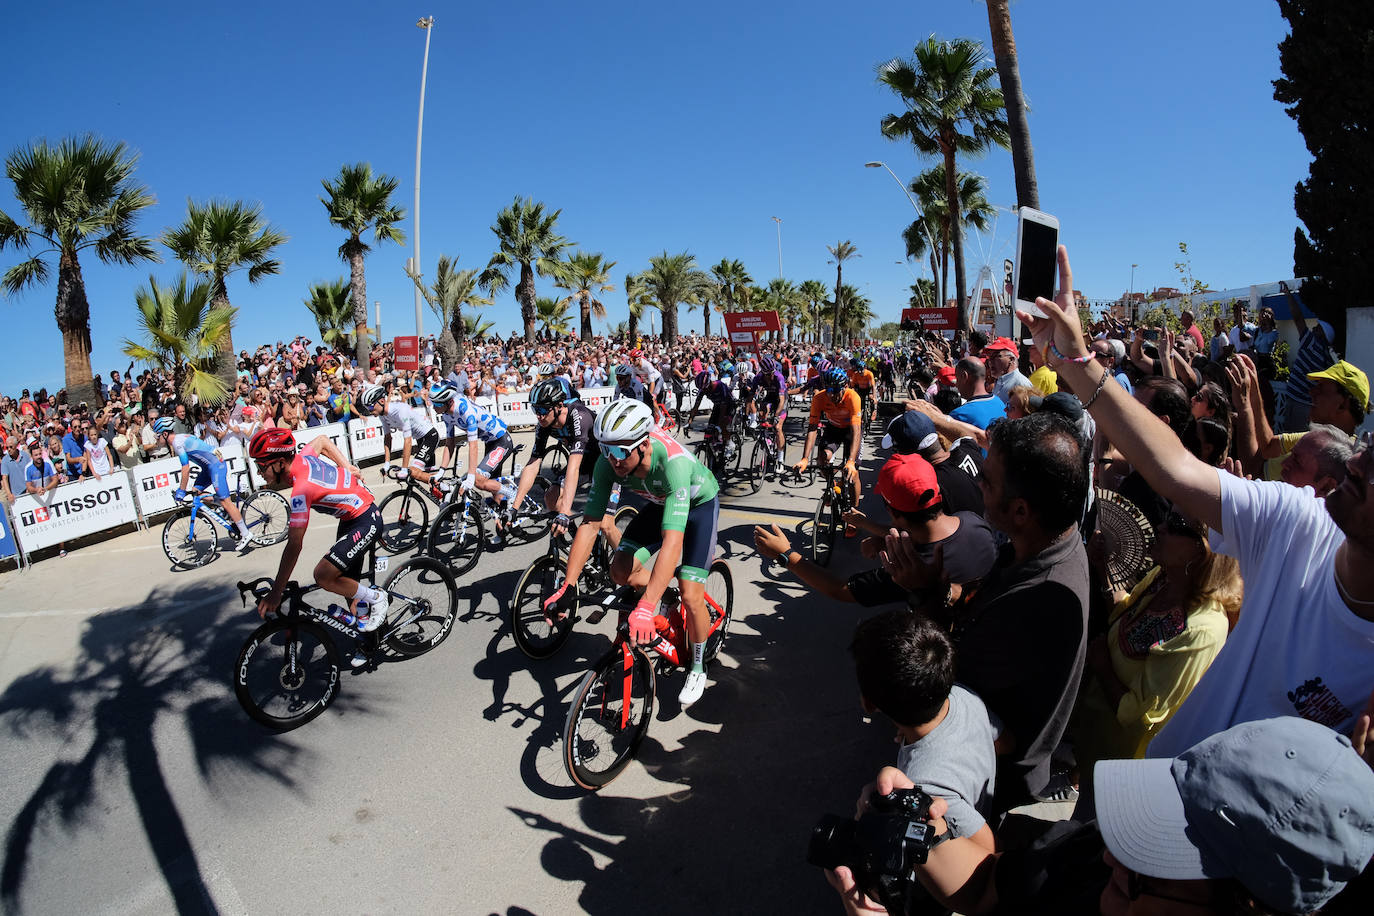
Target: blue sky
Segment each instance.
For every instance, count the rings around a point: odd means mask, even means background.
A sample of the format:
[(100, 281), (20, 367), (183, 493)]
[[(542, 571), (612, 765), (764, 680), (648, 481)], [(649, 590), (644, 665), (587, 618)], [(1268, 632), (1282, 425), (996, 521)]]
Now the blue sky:
[[(426, 273), (442, 251), (480, 269), (493, 251), (492, 221), (517, 194), (563, 209), (559, 227), (572, 240), (615, 261), (615, 284), (660, 251), (691, 251), (703, 266), (738, 257), (761, 283), (777, 275), (776, 216), (781, 218), (783, 275), (834, 282), (825, 246), (851, 239), (863, 256), (844, 270), (884, 319), (895, 319), (910, 282), (898, 234), (913, 212), (891, 177), (862, 163), (882, 159), (906, 180), (928, 166), (909, 146), (884, 140), (876, 125), (898, 100), (874, 81), (874, 67), (928, 36), (988, 38), (982, 2), (786, 2), (432, 4), (412, 9), (377, 3), (118, 4), (56, 1), (8, 8), (0, 51), (7, 63), (6, 112), (0, 123), (0, 151), (90, 130), (141, 152), (138, 177), (159, 199), (139, 224), (152, 237), (184, 216), (186, 198), (230, 197), (262, 202), (266, 216), (292, 239), (281, 251), (283, 273), (252, 287), (240, 276), (229, 287), (240, 314), (234, 341), (239, 348), (316, 331), (301, 301), (311, 282), (345, 274), (336, 252), (342, 236), (325, 218), (319, 183), (346, 162), (365, 161), (401, 180), (396, 202), (411, 208), (423, 14), (435, 16), (425, 117), (421, 242)], [(1285, 25), (1274, 3), (1252, 0), (1135, 3), (1023, 0), (1012, 9), (1043, 207), (1060, 218), (1079, 288), (1094, 299), (1118, 296), (1134, 278), (1135, 289), (1177, 284), (1177, 242), (1188, 241), (1195, 277), (1218, 289), (1292, 275), (1293, 185), (1305, 176), (1309, 157), (1294, 124), (1271, 97)], [(61, 348), (53, 283), (0, 303), (10, 347), (0, 367), (0, 391), (62, 385)], [(133, 291), (149, 277), (173, 278), (178, 265), (109, 266), (85, 259), (96, 370), (124, 369), (121, 338), (136, 334)], [(383, 334), (414, 333), (413, 296), (403, 266), (410, 246), (381, 245), (367, 261), (369, 299), (383, 302)], [(962, 165), (987, 176), (993, 203), (1015, 204), (1010, 155), (1000, 150)], [(998, 265), (1014, 243), (1014, 220), (1003, 214), (995, 237), (969, 240), (970, 283), (985, 257)], [(509, 291), (485, 312), (503, 331), (517, 326), (518, 312)], [(613, 323), (626, 317), (623, 290), (606, 296)], [(2, 182), (0, 208), (19, 218), (8, 182)], [(701, 316), (682, 310), (681, 327), (700, 329)], [(0, 254), (0, 268), (20, 259), (12, 249)]]

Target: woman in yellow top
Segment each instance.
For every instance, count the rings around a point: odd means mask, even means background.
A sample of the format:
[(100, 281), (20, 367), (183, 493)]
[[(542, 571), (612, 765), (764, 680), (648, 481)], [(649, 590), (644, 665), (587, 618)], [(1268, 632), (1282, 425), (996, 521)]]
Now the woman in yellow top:
[(1150, 550), (1156, 564), (1129, 595), (1119, 592), (1107, 633), (1088, 644), (1087, 665), (1074, 718), (1074, 754), (1081, 773), (1090, 773), (1092, 764), (1099, 759), (1143, 757), (1147, 744), (1189, 695), (1220, 650), (1241, 603), (1243, 587), (1236, 560), (1210, 551), (1203, 528), (1171, 512)]

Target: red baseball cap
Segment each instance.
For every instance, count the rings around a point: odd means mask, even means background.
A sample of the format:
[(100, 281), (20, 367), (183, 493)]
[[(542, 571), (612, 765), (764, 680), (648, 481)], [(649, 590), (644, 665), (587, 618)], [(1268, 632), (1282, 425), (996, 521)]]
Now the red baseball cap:
[(956, 384), (956, 369), (952, 366), (944, 366), (938, 372), (936, 378), (938, 382), (951, 385)]
[(904, 513), (916, 513), (941, 502), (941, 495), (933, 466), (918, 454), (895, 454), (885, 463), (880, 471), (877, 483), (877, 490), (890, 507)]
[(1005, 350), (1010, 352), (1014, 358), (1019, 358), (1019, 350), (1015, 342), (1011, 339), (1007, 337), (997, 337), (983, 347), (984, 352), (995, 350)]

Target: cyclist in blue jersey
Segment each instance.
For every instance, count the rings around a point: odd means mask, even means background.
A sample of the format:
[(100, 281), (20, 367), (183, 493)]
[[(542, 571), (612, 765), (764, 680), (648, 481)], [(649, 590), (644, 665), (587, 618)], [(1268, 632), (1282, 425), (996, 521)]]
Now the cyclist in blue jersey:
[(179, 484), (173, 495), (178, 502), (186, 499), (192, 464), (199, 470), (195, 484), (198, 488), (212, 485), (222, 508), (236, 527), (238, 537), (237, 550), (242, 553), (252, 547), (252, 537), (235, 503), (229, 499), (230, 492), (227, 480), (227, 466), (210, 444), (192, 435), (174, 433), (174, 419), (169, 416), (154, 420), (153, 428), (161, 444), (165, 444), (180, 461), (181, 469)]
[[(470, 399), (458, 393), (456, 386), (443, 382), (430, 388), (430, 399), (441, 410), (451, 402), (459, 429), (465, 432), (468, 444), (468, 473), (462, 481), (463, 488), (475, 488), (491, 494), (504, 503), (507, 513), (514, 508), (515, 487), (503, 484), (493, 476), (497, 467), (514, 446), (505, 423), (492, 413), (488, 413)], [(479, 442), (486, 445), (485, 454), (479, 459)]]

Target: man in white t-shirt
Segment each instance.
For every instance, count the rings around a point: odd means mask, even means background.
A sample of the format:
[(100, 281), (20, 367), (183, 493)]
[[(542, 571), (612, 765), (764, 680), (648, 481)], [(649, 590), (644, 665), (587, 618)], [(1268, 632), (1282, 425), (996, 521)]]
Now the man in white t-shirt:
[[(1075, 305), (1063, 293), (1052, 303), (1039, 302), (1048, 317), (1030, 320), (1036, 346), (1049, 350), (1051, 365), (1072, 390), (1083, 395), (1099, 428), (1155, 490), (1185, 516), (1204, 522), (1221, 537), (1224, 548), (1239, 559), (1246, 592), (1235, 629), (1201, 681), (1147, 749), (1150, 757), (1171, 757), (1235, 723), (1296, 714), (1348, 735), (1362, 715), (1374, 713), (1374, 454), (1367, 435), (1334, 490), (1320, 501), (1309, 488), (1240, 479), (1195, 459), (1169, 429), (1117, 385), (1104, 384), (1102, 365), (1074, 360), (1086, 355)], [(1059, 248), (1060, 288), (1073, 289), (1065, 248)]]

